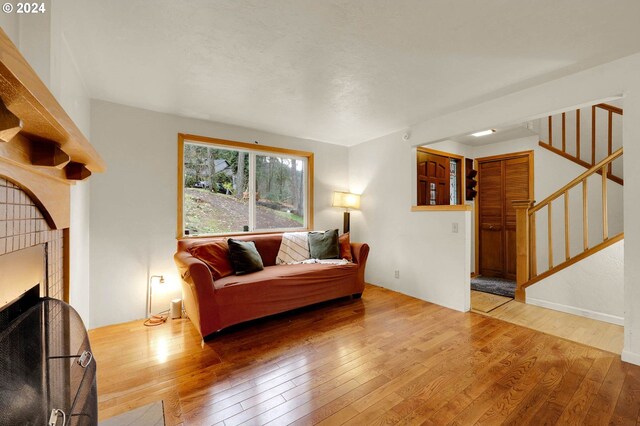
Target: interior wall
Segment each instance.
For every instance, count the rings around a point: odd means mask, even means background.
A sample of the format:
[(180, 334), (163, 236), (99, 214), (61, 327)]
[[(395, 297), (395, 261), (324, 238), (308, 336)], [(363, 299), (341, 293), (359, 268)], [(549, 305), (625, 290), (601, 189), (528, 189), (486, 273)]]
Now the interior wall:
[(0, 16), (0, 26), (16, 46), (19, 46), (19, 16), (16, 14), (12, 14), (2, 13)]
[[(88, 90), (76, 65), (76, 60), (65, 39), (65, 29), (69, 25), (73, 25), (75, 7), (70, 0), (57, 0), (47, 5), (50, 16), (50, 41), (49, 66), (50, 74), (48, 86), (60, 104), (91, 143), (90, 103)], [(77, 183), (71, 186), (70, 209), (69, 248), (69, 302), (78, 311), (86, 326), (90, 323), (90, 263), (89, 259), (90, 245), (89, 211), (90, 187), (90, 180)]]
[[(353, 212), (351, 221), (352, 237), (353, 241), (366, 241), (371, 247), (366, 272), (366, 281), (383, 287), (461, 311), (469, 311), (470, 289), (469, 279), (470, 249), (470, 211), (451, 211), (411, 212), (410, 208), (416, 202), (415, 185), (411, 185), (416, 175), (416, 150), (402, 142), (402, 132), (392, 134), (349, 148), (349, 182), (351, 191), (362, 194), (360, 211)], [(458, 232), (454, 233), (452, 228), (454, 223), (458, 225)], [(395, 278), (395, 271), (399, 271), (399, 277)]]
[[(469, 134), (486, 128), (510, 125), (529, 121), (577, 106), (587, 105), (595, 101), (624, 96), (624, 109), (623, 136), (625, 152), (623, 158), (625, 173), (624, 200), (624, 216), (628, 218), (640, 217), (640, 169), (636, 165), (640, 158), (640, 144), (633, 142), (640, 140), (640, 75), (637, 71), (640, 67), (640, 53), (630, 56), (552, 81), (526, 89), (420, 123), (411, 128), (412, 138), (406, 145), (413, 145), (417, 139), (422, 144), (444, 140), (453, 136)], [(626, 226), (625, 231), (624, 268), (625, 334), (624, 360), (640, 365), (640, 263), (636, 262), (640, 255), (640, 227)]]
[[(13, 14), (19, 15), (19, 49), (31, 66), (46, 85), (51, 89), (51, 58), (54, 53), (51, 42), (58, 32), (53, 29), (54, 24), (52, 20), (57, 19), (55, 10), (52, 10), (52, 0), (42, 0), (45, 6), (47, 12), (35, 14), (17, 14), (14, 9)], [(57, 0), (55, 8), (59, 7)], [(62, 5), (66, 0), (61, 0)], [(15, 3), (11, 2), (15, 7)]]
[(348, 172), (347, 147), (268, 133), (224, 124), (186, 118), (99, 101), (91, 101), (92, 143), (103, 156), (109, 167), (106, 173), (93, 176), (91, 182), (91, 327), (95, 327), (142, 318), (146, 315), (145, 307), (148, 276), (163, 274), (177, 289), (154, 298), (154, 311), (168, 308), (168, 299), (179, 294), (177, 269), (172, 259), (176, 249), (177, 201), (177, 133), (185, 133), (246, 142), (258, 141), (263, 145), (310, 151), (314, 151), (314, 220), (316, 229), (340, 228), (342, 221), (342, 210), (331, 207), (332, 190), (347, 190)]
[(558, 310), (620, 325), (624, 325), (624, 241), (620, 241), (603, 250), (533, 285), (526, 290), (527, 303)]

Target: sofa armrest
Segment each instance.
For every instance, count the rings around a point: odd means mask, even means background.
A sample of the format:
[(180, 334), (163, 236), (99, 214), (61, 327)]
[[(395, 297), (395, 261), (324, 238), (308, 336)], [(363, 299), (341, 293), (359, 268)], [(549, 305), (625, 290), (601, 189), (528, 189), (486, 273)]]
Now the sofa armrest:
[(369, 245), (366, 243), (351, 243), (351, 248), (353, 260), (358, 266), (358, 284), (360, 294), (364, 290), (365, 278), (365, 272), (366, 264), (369, 252)]
[(178, 251), (174, 256), (174, 260), (178, 268), (181, 279), (185, 309), (189, 317), (196, 326), (203, 337), (212, 332), (217, 330), (214, 325), (215, 321), (211, 321), (212, 317), (217, 318), (217, 311), (215, 297), (214, 281), (210, 271), (206, 264), (185, 251)]
[(361, 264), (363, 267), (366, 263), (369, 251), (369, 247), (367, 243), (359, 243), (355, 242), (350, 244), (351, 246), (351, 251), (354, 263)]

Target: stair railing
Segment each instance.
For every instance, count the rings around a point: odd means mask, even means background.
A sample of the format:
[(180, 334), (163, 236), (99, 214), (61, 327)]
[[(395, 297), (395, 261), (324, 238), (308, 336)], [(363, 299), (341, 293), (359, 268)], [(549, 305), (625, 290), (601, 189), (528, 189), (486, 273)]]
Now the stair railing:
[[(553, 126), (554, 116), (548, 116), (548, 142), (540, 141), (539, 145), (584, 167), (590, 168), (596, 165), (597, 142), (597, 129), (596, 110), (601, 109), (607, 111), (608, 115), (607, 144), (607, 157), (613, 153), (613, 128), (614, 114), (622, 116), (624, 111), (620, 108), (607, 104), (603, 103), (591, 106), (591, 150), (590, 161), (586, 161), (582, 158), (581, 147), (581, 109), (575, 110), (576, 126), (575, 154), (568, 152), (567, 130), (566, 119), (568, 113), (561, 113), (562, 126), (561, 129), (561, 140), (554, 143), (554, 137)], [(623, 185), (623, 181), (622, 177), (613, 175), (611, 162), (607, 169), (606, 174), (608, 178), (617, 183)], [(599, 169), (598, 173), (602, 173)]]
[[(542, 201), (536, 204), (531, 200), (514, 201), (513, 205), (516, 211), (516, 300), (525, 301), (525, 289), (537, 282), (587, 257), (620, 240), (624, 237), (623, 233), (618, 234), (613, 237), (609, 237), (607, 197), (607, 170), (612, 162), (623, 155), (623, 150), (621, 147)], [(597, 173), (602, 175), (602, 231), (603, 241), (590, 247), (589, 239), (588, 194), (588, 178)], [(570, 220), (569, 191), (579, 185), (582, 185), (582, 195), (583, 247), (580, 253), (572, 257), (570, 242)], [(552, 208), (553, 202), (561, 198), (564, 200), (564, 254), (565, 260), (554, 266)], [(537, 273), (537, 255), (536, 214), (545, 208), (547, 209), (548, 268), (545, 272)]]

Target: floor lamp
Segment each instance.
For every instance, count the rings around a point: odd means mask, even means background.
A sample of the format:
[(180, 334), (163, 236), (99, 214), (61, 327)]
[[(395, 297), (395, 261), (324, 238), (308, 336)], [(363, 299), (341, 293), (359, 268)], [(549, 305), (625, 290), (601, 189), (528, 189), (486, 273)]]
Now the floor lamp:
[(147, 317), (143, 324), (146, 326), (152, 326), (159, 325), (166, 322), (167, 317), (160, 315), (154, 315), (152, 312), (153, 281), (155, 277), (158, 279), (158, 283), (162, 284), (166, 283), (163, 275), (153, 275), (148, 278), (147, 293)]
[(350, 231), (350, 209), (360, 209), (360, 195), (346, 192), (339, 192), (337, 191), (333, 193), (333, 198), (332, 207), (338, 207), (345, 208), (343, 226), (343, 233), (346, 233)]

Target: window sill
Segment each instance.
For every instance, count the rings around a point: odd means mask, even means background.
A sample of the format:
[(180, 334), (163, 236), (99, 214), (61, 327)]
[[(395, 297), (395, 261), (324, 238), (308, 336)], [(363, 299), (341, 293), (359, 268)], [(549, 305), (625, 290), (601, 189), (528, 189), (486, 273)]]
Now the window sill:
[(224, 238), (244, 236), (262, 235), (275, 234), (281, 234), (285, 232), (311, 232), (314, 230), (310, 228), (297, 228), (293, 229), (278, 229), (259, 231), (232, 233), (213, 234), (187, 235), (177, 236), (176, 240), (191, 239), (219, 238)]
[(431, 211), (471, 211), (473, 206), (464, 204), (462, 205), (428, 205), (412, 206), (411, 209), (412, 212)]

